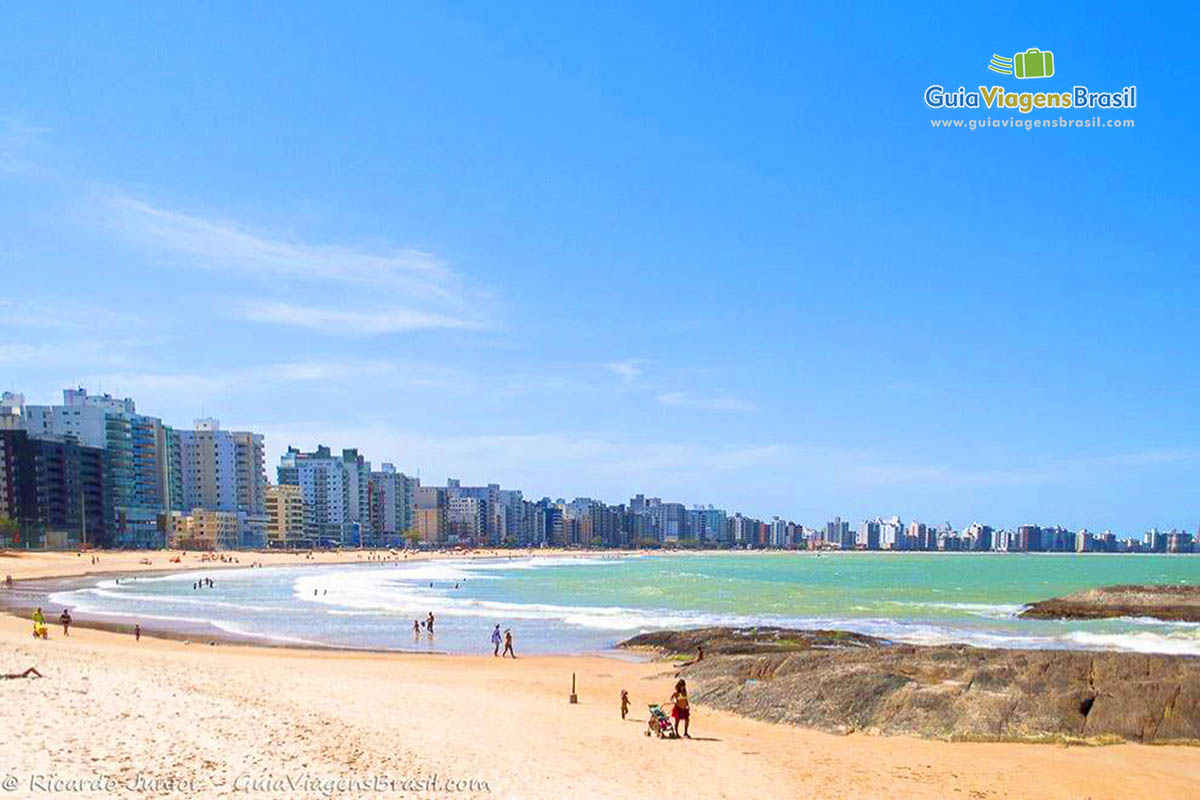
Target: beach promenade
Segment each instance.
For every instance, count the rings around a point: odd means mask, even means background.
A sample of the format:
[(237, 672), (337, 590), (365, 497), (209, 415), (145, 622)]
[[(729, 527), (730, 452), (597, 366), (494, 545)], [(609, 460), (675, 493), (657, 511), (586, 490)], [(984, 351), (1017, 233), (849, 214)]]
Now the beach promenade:
[[(0, 680), (0, 735), (6, 743), (4, 776), (18, 781), (15, 796), (53, 796), (47, 781), (93, 781), (79, 793), (60, 786), (59, 795), (141, 797), (175, 793), (210, 797), (429, 796), (529, 798), (550, 797), (937, 797), (1157, 798), (1190, 796), (1200, 782), (1195, 748), (1167, 746), (1072, 747), (1000, 743), (954, 743), (858, 734), (839, 736), (752, 720), (697, 706), (690, 741), (650, 740), (643, 735), (646, 703), (666, 701), (675, 673), (669, 664), (602, 657), (549, 656), (499, 660), (491, 657), (349, 653), (172, 641), (107, 631), (51, 628), (49, 641), (33, 641), (28, 620), (3, 615), (0, 619), (0, 673), (18, 673), (34, 665), (46, 678)], [(12, 575), (64, 575), (73, 556), (41, 555), (4, 560)], [(621, 689), (628, 689), (633, 703), (629, 721), (621, 721), (617, 705)], [(567, 703), (572, 672), (577, 675), (579, 704)]]

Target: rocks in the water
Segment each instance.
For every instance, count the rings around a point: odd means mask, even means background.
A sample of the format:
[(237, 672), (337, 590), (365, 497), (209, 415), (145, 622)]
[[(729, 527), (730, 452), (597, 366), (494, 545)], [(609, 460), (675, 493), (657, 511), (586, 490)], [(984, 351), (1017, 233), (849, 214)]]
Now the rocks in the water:
[(1025, 618), (1054, 619), (1092, 619), (1118, 617), (1149, 617), (1167, 621), (1200, 622), (1200, 586), (1140, 585), (1121, 585), (1092, 589), (1033, 603), (1018, 615)]
[(1200, 742), (1200, 658), (1109, 652), (984, 649), (962, 645), (922, 646), (892, 644), (877, 638), (836, 631), (803, 631), (774, 628), (740, 629), (712, 628), (700, 630), (643, 634), (622, 644), (628, 647), (652, 647), (665, 652), (693, 655), (703, 645), (705, 657), (682, 668), (695, 701), (774, 722), (784, 722), (839, 733), (858, 731), (970, 740)]

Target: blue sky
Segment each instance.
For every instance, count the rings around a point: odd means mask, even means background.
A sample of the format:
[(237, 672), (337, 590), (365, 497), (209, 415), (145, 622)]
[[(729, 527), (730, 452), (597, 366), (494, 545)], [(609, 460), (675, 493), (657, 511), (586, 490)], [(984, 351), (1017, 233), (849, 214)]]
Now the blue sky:
[[(1198, 13), (1189, 5), (1005, 4), (986, 13), (925, 7), (779, 9), (776, 5), (412, 4), (208, 4), (194, 9), (63, 4), (9, 9), (0, 33), (0, 385), (49, 403), (70, 383), (135, 397), (141, 410), (182, 426), (202, 412), (267, 434), (271, 470), (286, 444), (351, 446), (431, 482), (495, 480), (530, 494), (624, 500), (637, 491), (817, 524), (836, 514), (1011, 525), (1028, 521), (1129, 532), (1200, 523), (1196, 114), (1189, 60)], [(921, 99), (931, 83), (1027, 90), (1138, 86), (1138, 109), (1104, 115), (1136, 120), (1133, 130), (932, 130), (931, 118), (1019, 117), (1012, 112), (932, 112)], [(1036, 83), (987, 72), (989, 57), (1034, 47), (1055, 52), (1057, 77)]]

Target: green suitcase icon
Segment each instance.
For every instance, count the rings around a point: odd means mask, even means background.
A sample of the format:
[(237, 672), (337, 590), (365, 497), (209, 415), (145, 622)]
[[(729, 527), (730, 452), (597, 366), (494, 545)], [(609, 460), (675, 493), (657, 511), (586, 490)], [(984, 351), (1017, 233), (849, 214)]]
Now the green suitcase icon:
[(1031, 48), (1023, 53), (1018, 53), (1014, 55), (1015, 76), (1020, 79), (1052, 77), (1054, 73), (1054, 66), (1053, 53), (1049, 51), (1041, 51), (1037, 48)]

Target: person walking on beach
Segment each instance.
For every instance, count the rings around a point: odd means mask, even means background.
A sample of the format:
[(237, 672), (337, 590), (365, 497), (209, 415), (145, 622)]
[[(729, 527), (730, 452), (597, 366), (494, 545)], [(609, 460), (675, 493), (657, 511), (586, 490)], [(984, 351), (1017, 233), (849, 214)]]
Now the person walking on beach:
[(683, 678), (675, 684), (675, 690), (670, 699), (672, 703), (671, 716), (673, 720), (676, 736), (680, 735), (679, 726), (682, 721), (683, 727), (683, 736), (689, 738), (689, 724), (690, 712), (686, 684)]
[(494, 656), (500, 656), (500, 649), (502, 638), (499, 624), (497, 624), (494, 629), (491, 635), (491, 640), (494, 646)]
[(502, 656), (510, 655), (514, 660), (516, 659), (515, 652), (513, 649), (512, 636), (511, 629), (506, 629), (504, 635), (504, 648)]
[(134, 630), (135, 642), (140, 642), (141, 631), (140, 624), (135, 623)]
[(64, 636), (69, 636), (69, 627), (72, 620), (68, 609), (64, 608), (60, 616), (60, 624), (62, 624)]
[(627, 690), (622, 689), (621, 693), (620, 704), (621, 715), (622, 721), (626, 719), (630, 703)]

